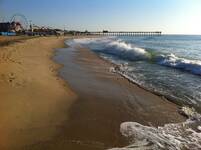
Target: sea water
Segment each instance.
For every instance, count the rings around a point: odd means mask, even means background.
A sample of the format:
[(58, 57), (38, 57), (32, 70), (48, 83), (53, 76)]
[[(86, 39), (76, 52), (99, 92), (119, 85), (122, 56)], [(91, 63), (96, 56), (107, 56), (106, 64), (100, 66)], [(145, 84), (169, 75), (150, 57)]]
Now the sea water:
[[(135, 37), (131, 36), (123, 37), (106, 37), (98, 38), (76, 39), (69, 42), (68, 44), (78, 44), (81, 46), (87, 47), (105, 59), (106, 59), (119, 66), (117, 72), (145, 89), (164, 96), (170, 100), (182, 106), (194, 107), (196, 111), (201, 112), (201, 36), (179, 35), (165, 35), (161, 36), (142, 36)], [(201, 149), (201, 128), (200, 123), (201, 117), (198, 115), (195, 117), (190, 116), (188, 120), (185, 122), (177, 124), (168, 124), (163, 127), (147, 127), (134, 122), (126, 122), (121, 124), (121, 133), (128, 138), (131, 138), (131, 144), (128, 146), (120, 149), (166, 149)]]
[(116, 64), (125, 66), (124, 71), (127, 75), (133, 79), (136, 83), (145, 88), (152, 91), (157, 92), (161, 94), (182, 105), (188, 105), (193, 106), (201, 112), (201, 36), (195, 36), (167, 35), (162, 36), (142, 37), (114, 37), (87, 39), (78, 39), (73, 41), (78, 43), (86, 47), (86, 46), (104, 58), (109, 60)]

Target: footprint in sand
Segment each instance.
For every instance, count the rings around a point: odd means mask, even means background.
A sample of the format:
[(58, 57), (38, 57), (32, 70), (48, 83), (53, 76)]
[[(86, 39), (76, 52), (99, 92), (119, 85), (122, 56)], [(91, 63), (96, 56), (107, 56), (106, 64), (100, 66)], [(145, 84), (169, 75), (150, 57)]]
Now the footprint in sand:
[(9, 73), (8, 77), (8, 81), (11, 83), (16, 79), (15, 74), (11, 72), (12, 73)]

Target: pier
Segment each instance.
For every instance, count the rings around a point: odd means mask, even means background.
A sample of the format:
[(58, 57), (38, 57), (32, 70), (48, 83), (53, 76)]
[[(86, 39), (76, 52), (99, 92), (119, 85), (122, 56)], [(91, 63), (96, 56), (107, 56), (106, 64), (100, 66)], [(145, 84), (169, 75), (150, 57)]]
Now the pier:
[(162, 32), (160, 31), (153, 31), (155, 32), (151, 31), (153, 32), (145, 31), (138, 32), (134, 31), (118, 31), (112, 32), (108, 31), (104, 31), (102, 32), (88, 32), (88, 35), (93, 35), (108, 36), (161, 36), (162, 34)]

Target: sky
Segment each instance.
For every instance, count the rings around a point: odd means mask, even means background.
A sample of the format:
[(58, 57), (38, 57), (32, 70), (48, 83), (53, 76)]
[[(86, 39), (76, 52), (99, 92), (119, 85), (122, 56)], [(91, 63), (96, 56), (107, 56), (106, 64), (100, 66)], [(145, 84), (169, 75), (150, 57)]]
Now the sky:
[(0, 21), (10, 21), (10, 19), (14, 14), (18, 13), (22, 14), (26, 17), (28, 21), (32, 20), (32, 23), (42, 26), (49, 26), (63, 29), (64, 28), (68, 30), (77, 30), (100, 31), (104, 30), (115, 31), (161, 31), (166, 34), (201, 34), (201, 0), (0, 0)]

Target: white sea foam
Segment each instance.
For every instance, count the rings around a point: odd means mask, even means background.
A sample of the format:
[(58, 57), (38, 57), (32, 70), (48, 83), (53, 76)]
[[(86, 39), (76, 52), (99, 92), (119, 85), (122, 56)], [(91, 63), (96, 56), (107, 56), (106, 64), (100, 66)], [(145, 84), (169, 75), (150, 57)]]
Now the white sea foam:
[(193, 150), (197, 150), (201, 149), (201, 132), (197, 129), (200, 127), (201, 121), (201, 115), (195, 112), (194, 110), (187, 107), (183, 107), (182, 112), (190, 118), (186, 121), (181, 123), (169, 124), (167, 124), (162, 127), (151, 127), (142, 125), (136, 122), (126, 122), (121, 124), (120, 128), (120, 132), (126, 137), (130, 139), (130, 145), (123, 148), (114, 148), (110, 150), (148, 150), (146, 149), (153, 150), (162, 150), (160, 149), (167, 150), (165, 149), (172, 150), (181, 150), (186, 149)]
[(191, 73), (201, 75), (201, 61), (197, 60), (191, 60), (183, 58), (180, 58), (174, 55), (174, 54), (171, 54), (167, 55), (163, 55), (157, 56), (157, 63), (161, 65), (167, 66), (175, 68), (180, 69), (191, 72)]
[(108, 44), (108, 48), (111, 48), (108, 50), (112, 51), (109, 53), (113, 54), (117, 54), (115, 55), (120, 56), (124, 58), (128, 58), (130, 60), (134, 60), (139, 59), (146, 58), (148, 54), (146, 50), (142, 48), (136, 47), (136, 46), (132, 44), (126, 43), (124, 41), (120, 40), (115, 40), (117, 41), (113, 41)]

